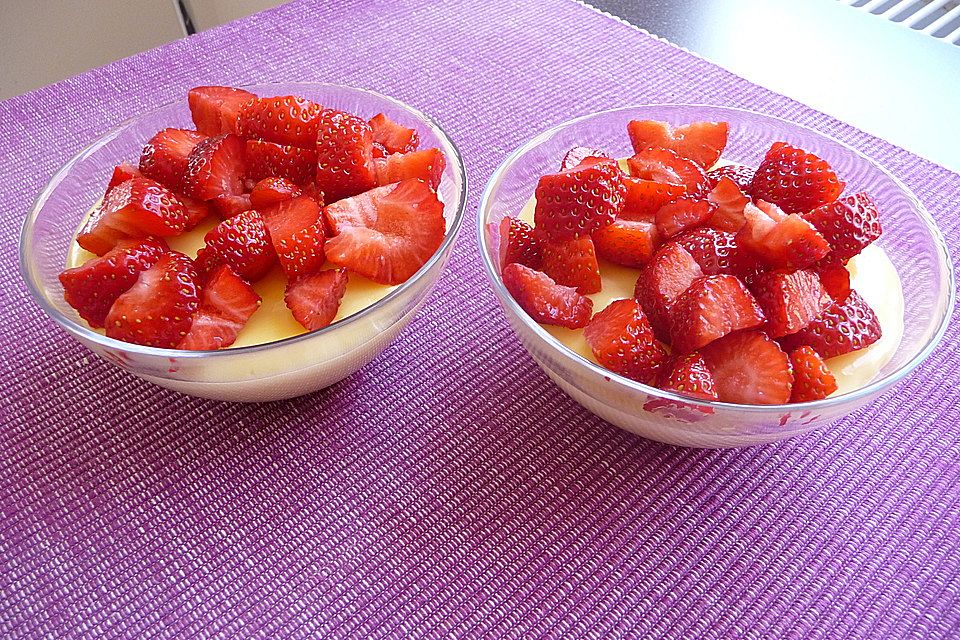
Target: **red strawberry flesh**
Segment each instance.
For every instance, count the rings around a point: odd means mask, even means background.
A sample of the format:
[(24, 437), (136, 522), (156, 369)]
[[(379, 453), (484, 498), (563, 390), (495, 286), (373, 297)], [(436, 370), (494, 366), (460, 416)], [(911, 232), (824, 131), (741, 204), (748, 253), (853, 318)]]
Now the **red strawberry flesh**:
[(345, 269), (329, 269), (296, 277), (288, 283), (285, 292), (285, 302), (296, 320), (309, 331), (314, 331), (330, 325), (336, 317), (348, 283), (348, 277)]
[(878, 209), (868, 194), (861, 192), (818, 207), (802, 215), (823, 235), (832, 248), (832, 254), (836, 259), (845, 261), (860, 253), (863, 249), (881, 236), (882, 232)]
[(374, 143), (379, 144), (387, 154), (403, 154), (415, 151), (419, 145), (419, 136), (416, 130), (402, 126), (392, 120), (381, 112), (368, 121), (372, 131)]
[(883, 334), (878, 318), (870, 306), (855, 290), (851, 290), (846, 299), (841, 303), (834, 303), (804, 329), (783, 339), (784, 348), (792, 349), (801, 346), (810, 346), (819, 353), (822, 358), (827, 359), (862, 349), (878, 341)]
[(579, 293), (584, 295), (600, 292), (602, 284), (595, 248), (590, 236), (565, 240), (552, 240), (544, 235), (540, 243), (542, 250), (542, 270), (560, 285), (575, 287)]
[(317, 153), (315, 148), (305, 149), (288, 145), (280, 145), (270, 142), (258, 140), (247, 140), (245, 148), (245, 158), (247, 169), (247, 177), (255, 182), (270, 177), (276, 177), (286, 179), (301, 187), (313, 183), (316, 177), (317, 163)]
[(432, 189), (438, 189), (445, 166), (445, 158), (439, 149), (433, 148), (424, 150), (400, 154), (391, 154), (383, 158), (378, 158), (373, 161), (377, 184), (381, 186), (394, 183), (411, 178), (415, 178), (425, 181)]
[(584, 330), (584, 338), (590, 346), (596, 361), (613, 372), (638, 381), (650, 384), (656, 381), (659, 369), (666, 357), (665, 351), (656, 339), (649, 323), (638, 302), (632, 299), (624, 299), (615, 301), (594, 316)]
[(816, 351), (806, 345), (792, 351), (790, 355), (794, 376), (794, 381), (790, 401), (794, 403), (813, 401), (826, 398), (838, 388), (835, 377)]
[(280, 96), (276, 97), (261, 97), (244, 103), (240, 108), (237, 115), (236, 133), (245, 138), (265, 140), (279, 144), (312, 148), (316, 142), (320, 115), (323, 110), (322, 106), (304, 98), (295, 96)]
[(566, 240), (586, 236), (603, 227), (612, 223), (622, 208), (626, 189), (620, 168), (614, 162), (602, 162), (588, 165), (581, 165), (559, 173), (542, 176), (539, 180), (536, 189), (535, 226), (557, 240)]
[(203, 288), (199, 308), (195, 314), (189, 330), (178, 345), (178, 349), (193, 350), (213, 350), (228, 347), (234, 343), (243, 327), (261, 305), (261, 299), (251, 285), (231, 270), (229, 266), (223, 264), (211, 274)]
[(764, 322), (764, 316), (756, 301), (740, 280), (730, 275), (714, 275), (695, 280), (685, 292), (678, 297), (670, 313), (670, 330), (671, 344), (675, 353), (688, 353), (701, 348), (724, 336), (737, 331), (758, 327)]
[(670, 314), (676, 300), (694, 281), (703, 276), (703, 272), (691, 254), (679, 244), (672, 242), (666, 244), (658, 250), (650, 262), (641, 272), (637, 281), (634, 294), (643, 307), (657, 335), (662, 339), (667, 339), (669, 335)]
[(194, 148), (207, 137), (195, 131), (172, 128), (166, 128), (154, 135), (143, 149), (140, 157), (139, 168), (143, 175), (156, 181), (177, 193), (184, 192), (189, 157)]
[(577, 292), (575, 288), (559, 285), (545, 274), (514, 262), (504, 268), (502, 274), (503, 283), (519, 306), (536, 322), (574, 329), (585, 327), (591, 319), (593, 303), (590, 299)]
[(210, 200), (221, 195), (240, 195), (244, 192), (245, 164), (245, 141), (235, 134), (224, 134), (206, 139), (197, 144), (190, 154), (184, 183), (186, 195), (204, 200)]
[(318, 188), (323, 192), (326, 202), (333, 202), (360, 194), (376, 186), (376, 177), (373, 159), (373, 135), (371, 127), (363, 120), (350, 114), (334, 110), (324, 110), (318, 118), (316, 183)]
[(844, 186), (827, 162), (813, 154), (783, 142), (776, 142), (771, 147), (758, 167), (750, 188), (750, 195), (756, 200), (762, 199), (775, 204), (788, 213), (803, 214), (819, 206), (836, 200), (842, 191)]
[(634, 151), (638, 153), (646, 149), (654, 147), (665, 148), (675, 152), (680, 156), (696, 163), (703, 169), (711, 168), (719, 159), (727, 142), (729, 127), (727, 122), (696, 122), (675, 127), (666, 122), (649, 120), (635, 120), (628, 123), (627, 128)]
[(321, 209), (314, 200), (306, 196), (299, 196), (263, 209), (264, 220), (274, 249), (285, 274), (291, 279), (319, 271), (326, 261), (324, 248), (326, 241)]
[(790, 359), (773, 340), (761, 331), (741, 331), (715, 341), (702, 349), (701, 354), (713, 375), (719, 399), (724, 402), (746, 404), (785, 404), (790, 400), (793, 378)]
[(661, 371), (661, 377), (658, 387), (664, 390), (695, 398), (707, 400), (717, 400), (718, 396), (716, 390), (713, 375), (703, 358), (698, 352), (673, 358), (665, 364)]
[(542, 257), (542, 247), (539, 234), (534, 233), (534, 228), (525, 222), (516, 218), (504, 217), (499, 227), (500, 241), (500, 264), (502, 269), (512, 263), (518, 263), (537, 270), (541, 269)]
[(596, 252), (598, 256), (613, 263), (629, 267), (638, 268), (648, 263), (652, 257), (660, 241), (660, 235), (655, 224), (651, 222), (619, 219), (595, 232), (592, 237)]
[(208, 136), (214, 136), (226, 133), (236, 133), (236, 126), (237, 116), (242, 105), (255, 99), (255, 94), (239, 89), (220, 86), (204, 86), (191, 89), (188, 94), (188, 102), (194, 124), (199, 132)]
[(769, 271), (757, 274), (748, 280), (750, 289), (760, 306), (767, 321), (764, 329), (770, 337), (777, 338), (802, 330), (832, 304), (832, 300), (823, 287), (817, 274), (811, 271), (800, 270), (795, 272), (783, 271)]
[(259, 212), (250, 210), (224, 220), (206, 234), (204, 238), (205, 245), (198, 251), (197, 262), (199, 270), (204, 273), (212, 271), (218, 266), (226, 264), (239, 276), (249, 281), (259, 280), (269, 272), (277, 258), (265, 225), (263, 218)]

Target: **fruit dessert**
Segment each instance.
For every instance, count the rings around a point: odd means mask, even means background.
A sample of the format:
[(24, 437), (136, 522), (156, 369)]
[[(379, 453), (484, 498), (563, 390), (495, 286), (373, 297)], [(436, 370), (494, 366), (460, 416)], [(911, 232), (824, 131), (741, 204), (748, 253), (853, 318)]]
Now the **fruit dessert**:
[(561, 159), (559, 172), (540, 177), (533, 197), (516, 217), (505, 217), (498, 228), (503, 283), (522, 309), (571, 349), (621, 376), (692, 398), (747, 404), (784, 404), (817, 400), (866, 385), (892, 356), (903, 332), (903, 297), (897, 272), (881, 248), (872, 244), (881, 234), (880, 213), (868, 193), (850, 191), (824, 159), (782, 141), (772, 145), (755, 168), (722, 160), (730, 127), (725, 122), (698, 122), (676, 127), (660, 121), (631, 121), (627, 132), (635, 155), (619, 161), (602, 150), (576, 146)]
[(122, 341), (162, 348), (205, 350), (264, 343), (324, 327), (369, 306), (415, 274), (440, 247), (446, 232), (445, 210), (437, 192), (446, 161), (440, 149), (419, 149), (419, 133), (378, 113), (369, 120), (295, 96), (261, 97), (238, 88), (197, 86), (187, 94), (194, 129), (166, 128), (147, 140), (137, 164), (120, 164), (109, 178), (104, 196), (83, 219), (61, 278), (66, 302), (93, 328)]

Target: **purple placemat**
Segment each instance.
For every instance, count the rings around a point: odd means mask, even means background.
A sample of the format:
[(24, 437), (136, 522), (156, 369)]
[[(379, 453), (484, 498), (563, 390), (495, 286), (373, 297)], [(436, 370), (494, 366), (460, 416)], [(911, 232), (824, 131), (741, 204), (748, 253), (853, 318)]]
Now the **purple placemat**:
[(0, 637), (106, 637), (527, 636), (943, 638), (960, 634), (960, 377), (956, 322), (941, 347), (906, 383), (833, 429), (773, 446), (727, 451), (684, 450), (642, 440), (595, 419), (557, 390), (519, 347), (484, 280), (471, 223), (465, 226), (449, 268), (419, 317), (396, 343), (357, 375), (327, 390), (295, 401), (256, 406), (228, 405), (189, 399), (151, 386), (94, 359), (43, 316), (29, 299), (15, 264), (19, 227), (36, 193), (68, 156), (116, 122), (203, 84), (315, 79), (368, 87), (418, 106), (438, 119), (464, 152), (471, 181), (471, 217), (486, 179), (505, 154), (537, 132), (573, 116), (621, 104), (663, 101), (702, 102), (750, 107), (814, 126), (871, 154), (912, 187), (939, 221), (955, 254), (960, 254), (960, 177), (571, 1), (480, 1), (455, 3), (297, 2), (84, 74), (0, 105), (0, 360), (3, 374), (0, 437)]

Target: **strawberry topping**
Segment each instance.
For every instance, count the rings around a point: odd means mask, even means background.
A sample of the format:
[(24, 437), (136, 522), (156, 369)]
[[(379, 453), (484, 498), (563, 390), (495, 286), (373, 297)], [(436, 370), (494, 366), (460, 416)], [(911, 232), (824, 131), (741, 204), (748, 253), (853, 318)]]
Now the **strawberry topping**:
[(314, 331), (330, 325), (336, 317), (348, 283), (348, 276), (346, 270), (342, 269), (329, 269), (303, 275), (291, 280), (286, 287), (284, 300), (296, 320), (309, 331)]
[(290, 181), (283, 178), (273, 177), (269, 177), (257, 182), (252, 189), (249, 195), (252, 207), (257, 208), (265, 208), (283, 201), (292, 199), (302, 195), (302, 190)]
[(261, 214), (253, 209), (224, 220), (206, 234), (204, 238), (205, 245), (199, 250), (196, 262), (200, 273), (207, 273), (224, 264), (229, 265), (237, 275), (249, 281), (255, 281), (266, 275), (276, 261), (276, 255)]
[(680, 156), (696, 163), (703, 169), (708, 169), (716, 163), (727, 143), (729, 127), (727, 122), (696, 122), (675, 127), (666, 122), (649, 120), (636, 120), (628, 123), (627, 129), (634, 151), (638, 153), (649, 148), (664, 148), (675, 152)]
[(749, 287), (761, 308), (767, 320), (764, 330), (774, 339), (802, 330), (832, 304), (832, 300), (823, 287), (816, 273), (802, 270), (793, 272), (785, 271), (769, 271), (757, 274), (748, 280)]
[(757, 170), (750, 187), (750, 195), (756, 200), (762, 199), (775, 204), (788, 213), (805, 213), (819, 206), (836, 200), (842, 191), (844, 186), (827, 162), (813, 154), (783, 142), (776, 142), (771, 146)]
[(602, 284), (597, 258), (593, 242), (590, 237), (575, 238), (568, 240), (552, 240), (544, 236), (541, 241), (542, 253), (542, 270), (558, 284), (576, 287), (580, 294), (589, 294), (599, 292)]
[(228, 347), (235, 342), (241, 330), (253, 314), (261, 306), (261, 299), (252, 286), (235, 273), (226, 265), (221, 265), (208, 278), (203, 288), (199, 307), (194, 316), (190, 329), (180, 342), (177, 348), (188, 350), (213, 350)]
[(502, 269), (512, 263), (518, 263), (537, 270), (541, 269), (542, 257), (542, 247), (539, 234), (534, 233), (534, 229), (529, 224), (516, 218), (506, 217), (501, 221), (499, 230), (500, 236), (500, 264)]
[(263, 209), (264, 220), (274, 249), (285, 274), (291, 279), (319, 271), (326, 261), (324, 247), (326, 240), (322, 212), (318, 204), (312, 199), (306, 196), (299, 196)]
[(323, 110), (322, 106), (304, 98), (294, 96), (259, 97), (244, 103), (239, 109), (236, 122), (236, 133), (245, 138), (266, 140), (278, 144), (312, 148), (317, 140), (319, 117)]
[(719, 400), (725, 402), (747, 404), (784, 404), (790, 400), (793, 378), (790, 359), (771, 338), (759, 331), (741, 331), (722, 338), (706, 346), (700, 353), (713, 375)]
[(181, 129), (167, 128), (154, 135), (143, 149), (140, 157), (139, 168), (143, 175), (156, 181), (177, 193), (184, 192), (186, 175), (189, 157), (194, 148), (207, 137), (195, 131)]
[(643, 149), (627, 160), (630, 175), (641, 179), (680, 186), (684, 188), (686, 194), (696, 198), (705, 194), (710, 188), (710, 183), (701, 167), (693, 161), (687, 159), (668, 149), (653, 147)]
[(554, 174), (545, 175), (539, 179), (536, 189), (535, 225), (554, 239), (564, 240), (586, 236), (613, 222), (622, 207), (626, 189), (620, 169), (614, 162), (601, 162), (589, 165), (582, 165)]
[(861, 192), (818, 207), (802, 215), (804, 219), (811, 223), (823, 236), (832, 248), (832, 254), (837, 259), (845, 261), (858, 254), (881, 235), (882, 231), (877, 207), (869, 195)]
[(669, 339), (671, 310), (677, 298), (686, 291), (693, 282), (703, 276), (703, 272), (693, 256), (679, 244), (671, 241), (659, 249), (650, 262), (641, 272), (636, 283), (634, 295), (642, 305), (657, 335), (662, 339)]
[(713, 216), (718, 207), (707, 200), (697, 200), (687, 197), (683, 197), (660, 208), (655, 215), (656, 226), (663, 238), (670, 238), (692, 228), (700, 226)]
[(324, 193), (325, 201), (332, 202), (357, 195), (376, 187), (376, 177), (373, 159), (373, 140), (371, 127), (363, 120), (350, 114), (334, 110), (324, 110), (319, 117), (316, 149), (317, 153), (316, 182), (318, 188)]
[(615, 301), (594, 316), (584, 330), (584, 338), (590, 346), (594, 356), (599, 363), (611, 371), (632, 379), (649, 384), (655, 382), (660, 367), (666, 358), (666, 352), (654, 336), (651, 326), (638, 302), (632, 299), (624, 299)]
[(760, 326), (764, 321), (764, 316), (756, 301), (740, 280), (733, 275), (714, 275), (695, 280), (686, 291), (677, 298), (670, 313), (670, 331), (671, 343), (675, 353), (689, 353), (733, 332)]
[(817, 352), (810, 347), (804, 346), (791, 351), (790, 355), (794, 376), (794, 381), (790, 401), (795, 403), (813, 401), (826, 398), (838, 388), (835, 377)]
[(590, 299), (577, 292), (575, 288), (559, 285), (544, 273), (516, 263), (512, 263), (503, 269), (502, 276), (504, 285), (522, 309), (536, 322), (575, 329), (585, 327), (591, 319), (593, 303)]
[(255, 94), (239, 89), (220, 86), (205, 86), (191, 89), (188, 94), (188, 101), (193, 121), (196, 127), (197, 131), (207, 136), (214, 136), (226, 133), (236, 133), (237, 117), (242, 105), (252, 101), (256, 98)]
[(713, 375), (703, 358), (698, 352), (672, 358), (663, 366), (658, 387), (664, 390), (695, 398), (709, 400), (717, 400), (718, 398)]
[(383, 158), (373, 160), (377, 184), (381, 186), (394, 183), (411, 178), (416, 178), (424, 181), (433, 189), (438, 188), (446, 163), (442, 152), (437, 148), (423, 150), (400, 154), (401, 153), (391, 154)]
[(800, 331), (783, 339), (783, 343), (788, 350), (801, 346), (809, 346), (816, 350), (823, 358), (830, 358), (862, 349), (876, 342), (883, 334), (876, 315), (867, 302), (856, 291), (851, 290), (846, 299), (841, 303), (836, 302), (829, 307), (817, 318)]
[(317, 163), (317, 153), (315, 149), (303, 149), (298, 147), (257, 140), (247, 140), (245, 148), (246, 154), (245, 158), (248, 178), (254, 181), (258, 181), (269, 177), (277, 177), (286, 179), (301, 187), (313, 183), (316, 177)]
[(241, 195), (244, 191), (245, 166), (244, 162), (245, 146), (243, 139), (233, 134), (221, 134), (204, 140), (197, 144), (189, 156), (187, 170), (184, 182), (185, 194), (203, 200), (210, 200), (220, 195)]
[(595, 232), (592, 237), (596, 252), (598, 256), (613, 263), (629, 267), (639, 268), (648, 263), (652, 257), (660, 241), (660, 237), (656, 225), (651, 222), (618, 219), (613, 223)]
[(414, 129), (405, 127), (393, 121), (381, 112), (368, 121), (372, 131), (374, 144), (379, 145), (384, 150), (385, 154), (404, 154), (415, 151), (419, 145), (419, 135)]

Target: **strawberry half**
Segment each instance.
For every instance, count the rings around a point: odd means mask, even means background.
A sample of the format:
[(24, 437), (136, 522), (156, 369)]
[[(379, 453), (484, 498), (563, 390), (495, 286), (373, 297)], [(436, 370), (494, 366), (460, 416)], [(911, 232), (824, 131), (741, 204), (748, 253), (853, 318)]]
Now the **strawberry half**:
[(499, 226), (500, 240), (500, 261), (501, 269), (512, 263), (518, 263), (537, 270), (541, 269), (542, 257), (542, 247), (539, 234), (535, 233), (534, 228), (525, 222), (516, 218), (504, 217)]
[(676, 242), (690, 253), (706, 275), (731, 274), (739, 277), (743, 277), (758, 270), (756, 260), (742, 246), (735, 234), (710, 228), (699, 228), (677, 237)]
[(184, 189), (189, 156), (195, 147), (207, 137), (195, 131), (172, 128), (166, 128), (154, 135), (143, 149), (140, 157), (139, 168), (143, 175), (160, 183), (175, 192), (182, 193)]
[(740, 230), (745, 223), (744, 209), (750, 200), (743, 192), (735, 181), (726, 176), (719, 179), (707, 196), (707, 200), (715, 205), (716, 209), (712, 216), (707, 222), (709, 226), (722, 231), (736, 232)]
[(710, 344), (700, 352), (713, 375), (719, 400), (725, 402), (747, 404), (785, 404), (790, 400), (793, 378), (790, 359), (773, 340), (761, 331), (743, 331), (729, 335)]
[(186, 195), (204, 200), (210, 200), (221, 195), (241, 195), (244, 191), (245, 163), (245, 141), (235, 134), (223, 134), (202, 140), (190, 154), (184, 184), (184, 188)]
[(842, 303), (851, 292), (850, 273), (846, 268), (843, 262), (835, 257), (832, 252), (811, 268), (817, 273), (822, 285), (834, 301)]
[(771, 267), (780, 268), (802, 269), (812, 265), (820, 260), (830, 252), (830, 246), (825, 239), (812, 224), (797, 214), (787, 215), (776, 206), (761, 200), (755, 206), (749, 203), (744, 207), (745, 225), (737, 234), (737, 238), (741, 244), (749, 249)]
[(324, 110), (318, 120), (316, 182), (318, 188), (324, 193), (325, 201), (333, 202), (360, 194), (376, 186), (376, 177), (373, 159), (373, 140), (371, 127), (363, 120), (350, 114), (334, 110)]
[(253, 209), (224, 220), (206, 234), (204, 238), (205, 245), (198, 251), (196, 263), (199, 271), (204, 274), (211, 272), (217, 267), (224, 264), (229, 265), (236, 274), (249, 281), (257, 281), (269, 272), (276, 260), (276, 255), (261, 214)]
[(803, 218), (812, 224), (823, 236), (832, 248), (832, 253), (837, 259), (845, 261), (860, 253), (863, 249), (881, 236), (882, 230), (877, 207), (868, 194), (861, 192), (821, 206), (803, 214)]
[(127, 181), (134, 177), (143, 177), (143, 175), (138, 168), (124, 162), (117, 166), (114, 170), (109, 181), (106, 192), (108, 193), (113, 187)]
[(187, 220), (185, 226), (184, 231), (189, 231), (195, 228), (202, 222), (208, 218), (211, 213), (211, 208), (206, 202), (177, 193), (177, 197), (183, 205), (187, 214)]
[(694, 162), (704, 169), (712, 167), (719, 159), (727, 143), (729, 125), (725, 122), (697, 122), (675, 127), (666, 122), (649, 120), (635, 120), (628, 123), (627, 129), (634, 151), (638, 153), (649, 148), (664, 148), (675, 152), (680, 156)]
[(236, 133), (244, 138), (265, 140), (282, 145), (290, 145), (311, 148), (316, 144), (320, 115), (323, 110), (322, 106), (304, 98), (293, 96), (279, 96), (277, 97), (261, 97), (246, 102), (240, 106), (236, 121)]
[(650, 324), (637, 301), (632, 299), (622, 299), (613, 302), (593, 317), (584, 329), (584, 337), (598, 363), (616, 373), (637, 381), (649, 384), (656, 380), (659, 369), (666, 358), (665, 350), (656, 339)]
[(707, 200), (698, 200), (687, 197), (683, 197), (660, 208), (655, 215), (656, 226), (662, 236), (666, 238), (670, 238), (704, 223), (713, 216), (718, 207)]
[(381, 146), (387, 154), (404, 154), (416, 151), (419, 145), (419, 136), (416, 130), (402, 126), (389, 118), (385, 114), (381, 113), (370, 119), (369, 124), (372, 130), (373, 142)]
[(715, 168), (707, 172), (707, 176), (715, 186), (724, 178), (732, 180), (737, 187), (744, 193), (748, 192), (753, 179), (756, 173), (756, 169), (745, 165), (731, 164)]
[(823, 287), (816, 273), (804, 270), (792, 272), (775, 270), (759, 273), (748, 280), (749, 287), (767, 320), (764, 330), (770, 337), (777, 338), (800, 331), (821, 314), (833, 301)]
[(606, 153), (597, 149), (587, 147), (577, 146), (569, 150), (565, 155), (561, 163), (561, 171), (572, 169), (582, 164), (593, 164), (599, 161), (610, 160), (610, 156)]
[(307, 196), (299, 196), (263, 209), (264, 221), (281, 266), (289, 279), (319, 271), (326, 261), (324, 248), (326, 237), (321, 208), (314, 200)]
[(271, 177), (276, 177), (286, 179), (301, 187), (313, 183), (316, 177), (317, 163), (317, 153), (315, 149), (303, 149), (298, 147), (257, 140), (247, 140), (245, 148), (245, 159), (247, 171), (247, 178), (256, 181)]
[(302, 190), (292, 182), (282, 178), (274, 177), (270, 177), (259, 181), (254, 186), (249, 194), (251, 205), (255, 208), (264, 208), (302, 195)]
[(790, 354), (790, 359), (793, 367), (794, 379), (790, 402), (795, 403), (813, 401), (826, 398), (838, 388), (836, 379), (817, 352), (810, 347), (804, 346), (793, 350)]
[(660, 389), (695, 398), (709, 400), (717, 400), (718, 396), (715, 386), (713, 375), (700, 353), (695, 352), (687, 355), (675, 357), (663, 366), (659, 383), (658, 385)]
[(810, 346), (826, 359), (863, 349), (879, 340), (882, 335), (882, 329), (874, 312), (869, 305), (855, 290), (851, 290), (846, 299), (841, 303), (835, 303), (802, 330), (783, 339), (784, 348), (791, 349), (801, 346)]
[(701, 167), (696, 163), (680, 156), (672, 150), (656, 147), (643, 149), (627, 160), (630, 175), (641, 179), (680, 186), (684, 188), (686, 194), (693, 197), (703, 196), (711, 187), (710, 183)]
[(236, 133), (237, 116), (242, 105), (253, 101), (258, 96), (244, 90), (221, 86), (204, 86), (191, 89), (188, 94), (188, 102), (192, 118), (198, 132), (208, 136), (214, 136), (226, 133)]
[(657, 335), (662, 339), (668, 339), (671, 311), (676, 300), (695, 281), (703, 276), (703, 271), (690, 253), (676, 242), (670, 242), (661, 247), (641, 272), (636, 283), (634, 295), (641, 304)]
[(330, 325), (335, 318), (348, 283), (348, 276), (346, 270), (342, 269), (329, 269), (304, 275), (291, 280), (286, 286), (284, 300), (296, 320), (309, 331), (314, 331)]
[(613, 222), (622, 207), (626, 189), (620, 169), (614, 162), (601, 162), (589, 165), (582, 165), (554, 174), (545, 175), (539, 179), (536, 190), (535, 226), (556, 240), (566, 240), (586, 236)]
[(542, 256), (542, 271), (557, 283), (564, 286), (573, 286), (583, 295), (600, 292), (602, 285), (595, 247), (590, 237), (575, 238), (568, 240), (553, 240), (545, 236), (541, 238)]
[(638, 268), (648, 263), (654, 254), (660, 239), (656, 225), (652, 222), (617, 219), (611, 224), (595, 232), (592, 237), (597, 256), (614, 263), (629, 267)]
[(544, 273), (513, 262), (503, 269), (502, 276), (504, 285), (522, 309), (536, 322), (575, 329), (585, 327), (591, 319), (593, 304), (592, 300), (578, 293), (575, 288), (559, 285)]
[(397, 153), (373, 160), (376, 177), (377, 185), (382, 186), (411, 178), (421, 179), (434, 189), (439, 186), (444, 169), (446, 165), (443, 153), (439, 149), (434, 148), (401, 154)]
[(624, 175), (623, 180), (626, 188), (622, 210), (618, 217), (622, 219), (633, 220), (653, 221), (656, 213), (660, 208), (684, 195), (686, 189), (682, 186), (645, 180)]
[(671, 310), (670, 327), (671, 345), (675, 353), (689, 353), (733, 332), (760, 326), (764, 321), (764, 316), (755, 299), (739, 279), (731, 275), (714, 275), (695, 280), (686, 291), (677, 298)]
[(776, 142), (771, 146), (757, 170), (750, 187), (750, 195), (756, 200), (761, 199), (775, 204), (788, 213), (805, 213), (815, 208), (836, 200), (842, 191), (844, 186), (827, 162), (815, 155), (783, 142)]
[(179, 343), (178, 348), (188, 350), (213, 350), (228, 347), (235, 342), (241, 330), (250, 318), (261, 307), (261, 299), (251, 285), (235, 273), (226, 265), (221, 265), (208, 278), (203, 288), (199, 307), (188, 332)]
[(221, 219), (228, 219), (253, 208), (252, 202), (250, 194), (224, 194), (215, 197), (207, 202), (209, 208)]

